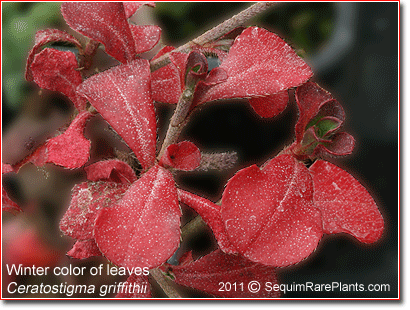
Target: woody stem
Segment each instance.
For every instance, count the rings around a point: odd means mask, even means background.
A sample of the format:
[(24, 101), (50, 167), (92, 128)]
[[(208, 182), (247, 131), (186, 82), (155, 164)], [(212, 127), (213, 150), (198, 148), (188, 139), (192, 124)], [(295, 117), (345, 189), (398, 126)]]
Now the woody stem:
[(178, 292), (175, 289), (171, 280), (167, 279), (165, 275), (157, 268), (155, 269), (151, 269), (150, 272), (151, 275), (156, 281), (162, 289), (166, 295), (170, 298), (182, 298)]
[[(259, 2), (252, 5), (246, 9), (226, 20), (224, 22), (209, 30), (200, 36), (194, 39), (174, 50), (171, 52), (189, 52), (194, 45), (201, 45), (215, 40), (239, 26), (244, 25), (248, 20), (269, 8), (270, 7), (277, 4), (276, 2)], [(152, 72), (170, 63), (169, 54), (171, 53), (167, 53), (152, 61), (151, 62), (151, 70)]]

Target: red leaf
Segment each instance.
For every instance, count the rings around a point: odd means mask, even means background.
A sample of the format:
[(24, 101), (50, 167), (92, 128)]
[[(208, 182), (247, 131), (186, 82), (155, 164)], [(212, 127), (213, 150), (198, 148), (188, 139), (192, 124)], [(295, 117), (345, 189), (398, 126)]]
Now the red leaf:
[(188, 192), (178, 189), (178, 193), (180, 201), (195, 210), (212, 230), (220, 248), (223, 251), (230, 254), (233, 254), (238, 252), (234, 246), (229, 241), (221, 215), (221, 207), (218, 205), (204, 198), (200, 197)]
[[(223, 82), (227, 80), (228, 76), (225, 70), (219, 67), (217, 67), (211, 70), (206, 78), (206, 80), (200, 83), (197, 88), (200, 87), (202, 88), (202, 84), (205, 86), (210, 86), (218, 84)], [(196, 92), (198, 91), (197, 89)]]
[(201, 155), (200, 151), (197, 146), (193, 143), (188, 141), (182, 141), (181, 143), (175, 144), (170, 145), (166, 150), (164, 154), (161, 158), (159, 164), (166, 167), (171, 167), (179, 170), (188, 171), (196, 169), (199, 165), (201, 160)]
[(301, 84), (308, 80), (312, 75), (310, 68), (284, 41), (274, 34), (264, 29), (255, 27), (250, 27), (243, 31), (236, 39), (230, 50), (228, 55), (221, 64), (220, 68), (225, 69), (229, 77), (225, 83), (218, 84), (212, 87), (198, 99), (198, 103), (202, 103), (214, 100), (230, 98), (249, 98), (276, 94), (283, 91)]
[(374, 242), (380, 239), (384, 228), (384, 223), (383, 218), (374, 200), (368, 192), (355, 178), (345, 171), (338, 167), (328, 162), (321, 160), (317, 160), (309, 169), (313, 179), (314, 187), (314, 199), (316, 206), (322, 210), (323, 229), (326, 234), (341, 233), (341, 232), (351, 234), (361, 242), (370, 243)]
[(67, 255), (73, 258), (80, 259), (84, 259), (95, 256), (102, 256), (102, 254), (99, 250), (94, 240), (90, 239), (91, 240), (82, 240), (76, 241), (76, 242), (71, 250), (67, 252)]
[(192, 251), (187, 251), (189, 252), (184, 253), (179, 260), (179, 266), (181, 266), (189, 264), (193, 262), (194, 262), (193, 256), (192, 255)]
[(133, 274), (128, 277), (128, 278), (125, 284), (121, 288), (119, 293), (114, 298), (151, 298), (151, 290), (149, 282), (148, 277), (143, 275), (137, 276)]
[(319, 87), (316, 83), (309, 82), (297, 88), (295, 95), (297, 104), (300, 112), (298, 121), (295, 127), (296, 137), (296, 141), (298, 142), (302, 141), (304, 133), (307, 129), (307, 127), (312, 120), (318, 117), (318, 120), (324, 116), (332, 116), (344, 121), (344, 112), (342, 106), (334, 99), (330, 93)]
[(86, 164), (90, 155), (91, 142), (85, 138), (83, 134), (86, 123), (93, 115), (89, 111), (84, 111), (77, 115), (76, 117), (64, 133), (47, 141), (46, 145), (47, 151), (47, 162), (62, 166), (70, 169), (79, 168)]
[(88, 37), (101, 43), (105, 46), (106, 53), (123, 63), (133, 60), (136, 56), (134, 40), (128, 23), (123, 4), (118, 2), (64, 2), (61, 7), (62, 14), (67, 23), (71, 28)]
[(159, 41), (161, 34), (161, 28), (157, 26), (153, 25), (147, 25), (143, 26), (135, 25), (130, 24), (129, 26), (133, 36), (135, 43), (136, 54), (140, 54), (146, 52), (152, 49)]
[(326, 157), (343, 156), (351, 154), (353, 151), (355, 143), (355, 139), (350, 134), (343, 132), (333, 135), (330, 142), (325, 142), (317, 146), (314, 152), (317, 157)]
[(136, 12), (141, 6), (146, 5), (153, 7), (155, 7), (155, 2), (130, 2), (126, 1), (128, 2), (123, 2), (124, 7), (127, 20), (129, 18), (136, 13)]
[(15, 169), (9, 164), (2, 163), (1, 173), (3, 174), (12, 173), (10, 172), (15, 172)]
[(70, 205), (60, 222), (60, 230), (65, 234), (76, 239), (90, 239), (94, 238), (93, 233), (96, 218), (100, 210), (113, 206), (120, 200), (128, 189), (130, 185), (110, 182), (84, 182), (73, 187)]
[[(153, 100), (157, 102), (175, 104), (177, 103), (182, 92), (183, 88), (180, 77), (179, 71), (173, 63), (171, 63), (159, 69), (152, 72), (152, 79), (151, 84)], [(152, 60), (156, 59), (165, 54), (175, 49), (170, 46), (165, 46)]]
[(82, 83), (82, 78), (80, 73), (78, 70), (78, 64), (75, 56), (72, 52), (66, 51), (61, 51), (49, 48), (46, 48), (35, 56), (30, 68), (31, 68), (31, 73), (36, 83), (42, 88), (60, 92), (68, 97), (74, 104), (78, 111), (84, 111), (86, 108), (86, 100), (82, 98), (76, 93), (76, 87)]
[(126, 163), (122, 161), (114, 159), (109, 160), (100, 161), (93, 164), (85, 168), (87, 175), (87, 179), (91, 181), (102, 181), (122, 183), (126, 184), (132, 183), (137, 180), (137, 176), (131, 167)]
[(21, 167), (30, 162), (36, 166), (44, 166), (47, 162), (48, 157), (47, 156), (47, 143), (45, 143), (41, 145), (36, 149), (29, 155), (12, 167), (16, 170), (17, 173)]
[(54, 42), (65, 42), (70, 43), (75, 45), (82, 54), (82, 47), (80, 43), (74, 37), (63, 31), (56, 29), (46, 29), (44, 30), (40, 30), (36, 32), (35, 39), (35, 44), (29, 53), (27, 60), (26, 68), (25, 77), (27, 81), (33, 81), (33, 78), (31, 70), (31, 65), (34, 59), (34, 57), (41, 49), (45, 45)]
[(178, 204), (178, 197), (172, 175), (166, 170), (159, 166), (154, 166), (130, 187), (122, 199), (112, 208), (106, 208), (102, 210), (96, 220), (94, 232), (94, 236), (98, 246), (105, 257), (118, 266), (129, 267), (143, 267), (154, 268), (164, 263), (178, 248), (180, 236), (180, 223), (181, 211)]
[[(186, 264), (181, 266), (170, 266), (170, 271), (174, 274), (176, 283), (197, 289), (218, 297), (231, 298), (276, 298), (280, 297), (280, 292), (272, 290), (268, 291), (262, 287), (259, 292), (251, 293), (248, 286), (251, 281), (258, 281), (263, 287), (268, 281), (272, 285), (278, 285), (277, 276), (273, 267), (261, 265), (250, 261), (240, 256), (226, 254), (218, 249), (190, 264)], [(237, 287), (230, 287), (230, 291), (226, 286), (225, 291), (221, 291), (221, 282), (228, 283), (237, 283)]]
[(151, 59), (153, 60), (157, 59), (162, 56), (174, 50), (175, 50), (175, 48), (171, 46), (165, 46)]
[(23, 211), (18, 205), (18, 204), (11, 200), (8, 195), (6, 191), (2, 185), (2, 211), (4, 211), (12, 213), (13, 215), (17, 215), (16, 214)]
[(133, 151), (145, 170), (154, 163), (155, 158), (156, 138), (156, 118), (153, 104), (151, 94), (150, 68), (147, 60), (138, 59), (126, 65), (121, 65), (91, 77), (81, 84), (78, 89), (79, 93), (87, 98), (90, 102), (104, 118), (124, 140)]
[(289, 155), (281, 155), (269, 161), (261, 171), (255, 164), (238, 172), (228, 183), (222, 198), (222, 216), (230, 242), (247, 258), (253, 261), (268, 265), (278, 266), (285, 266), (297, 263), (313, 252), (322, 236), (320, 211), (313, 205), (313, 191), (311, 178), (306, 167)]
[(269, 118), (279, 115), (285, 109), (287, 105), (289, 100), (288, 91), (284, 91), (276, 94), (264, 97), (255, 97), (248, 100), (254, 110), (260, 117)]

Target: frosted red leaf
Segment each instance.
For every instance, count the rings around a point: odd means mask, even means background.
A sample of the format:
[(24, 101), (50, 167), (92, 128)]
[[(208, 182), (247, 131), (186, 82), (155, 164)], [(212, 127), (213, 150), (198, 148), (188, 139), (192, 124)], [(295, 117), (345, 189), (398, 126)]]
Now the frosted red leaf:
[(289, 99), (288, 91), (284, 91), (276, 94), (264, 97), (255, 97), (248, 100), (250, 104), (255, 111), (260, 117), (269, 118), (279, 115), (286, 107), (288, 103)]
[(1, 169), (2, 174), (11, 173), (11, 172), (15, 172), (15, 169), (9, 164), (2, 163), (2, 169), (1, 167), (2, 171)]
[(9, 196), (3, 186), (2, 188), (2, 211), (10, 212), (11, 213), (15, 215), (18, 213), (23, 211), (19, 206), (19, 205), (9, 198)]
[(227, 80), (228, 76), (225, 70), (219, 67), (216, 67), (210, 71), (205, 81), (201, 81), (199, 85), (203, 84), (205, 86), (210, 86), (218, 84), (223, 82)]
[[(195, 89), (195, 94), (197, 91), (197, 86), (204, 81), (207, 74), (208, 64), (206, 58), (200, 53), (196, 51), (193, 51), (188, 54), (182, 53), (171, 53), (169, 56), (171, 63), (153, 72), (152, 77), (152, 87), (153, 97), (155, 101), (166, 103), (176, 104), (185, 88)], [(207, 85), (213, 85), (221, 81), (221, 74), (225, 77), (226, 75), (223, 70), (215, 72), (221, 73), (217, 75), (214, 74), (211, 80)], [(152, 59), (156, 59), (158, 55), (162, 55), (173, 50), (169, 48), (169, 49), (162, 51)]]
[(44, 166), (47, 162), (47, 149), (46, 144), (48, 143), (45, 143), (41, 145), (36, 149), (29, 155), (19, 162), (13, 166), (13, 167), (17, 173), (21, 167), (30, 162), (36, 166)]
[(308, 82), (297, 88), (295, 94), (296, 100), (299, 110), (299, 118), (295, 127), (296, 139), (297, 142), (302, 141), (304, 133), (307, 129), (307, 127), (312, 121), (316, 123), (320, 118), (327, 116), (332, 116), (338, 118), (343, 123), (345, 115), (342, 107), (339, 102), (334, 99), (331, 94), (320, 87), (316, 83)]
[(152, 49), (158, 42), (160, 38), (161, 34), (161, 27), (154, 25), (146, 25), (142, 26), (129, 24), (129, 26), (133, 36), (135, 43), (135, 53), (140, 54), (146, 52)]
[(68, 25), (73, 29), (82, 34), (92, 39), (101, 43), (105, 46), (105, 52), (119, 61), (125, 63), (133, 60), (136, 56), (134, 40), (128, 23), (123, 4), (119, 2), (64, 2), (61, 6), (61, 12)]
[(150, 285), (148, 280), (148, 276), (141, 275), (139, 276), (132, 274), (127, 279), (123, 286), (121, 287), (119, 293), (114, 298), (151, 298), (151, 290)]
[(177, 68), (178, 75), (180, 79), (181, 85), (181, 94), (183, 90), (184, 90), (185, 86), (186, 63), (188, 58), (188, 54), (185, 53), (175, 52), (169, 55), (170, 60), (173, 65)]
[(153, 7), (155, 7), (155, 2), (130, 2), (126, 1), (128, 2), (123, 2), (124, 7), (126, 16), (127, 19), (136, 13), (136, 12), (141, 6), (145, 5)]
[(374, 200), (363, 185), (350, 174), (342, 169), (328, 162), (321, 160), (317, 160), (309, 169), (313, 179), (314, 189), (314, 199), (316, 206), (322, 211), (323, 227), (324, 232), (328, 234), (341, 233), (347, 233), (352, 235), (360, 241), (366, 243), (371, 243), (380, 239), (382, 235), (384, 227), (384, 223), (383, 218)]
[(179, 260), (179, 266), (181, 266), (189, 264), (193, 262), (194, 262), (193, 255), (192, 256), (192, 251), (187, 251), (189, 252), (184, 253)]
[(150, 60), (154, 60), (157, 59), (162, 56), (176, 49), (174, 48), (176, 47), (170, 46), (165, 46)]
[(189, 88), (194, 89), (196, 85), (199, 80), (204, 80), (207, 73), (208, 65), (206, 58), (200, 52), (193, 51), (188, 54), (182, 53), (171, 53), (169, 57), (172, 63), (177, 69), (179, 76), (181, 85), (181, 89), (178, 95), (179, 96), (181, 95), (185, 88)]
[(26, 66), (25, 77), (27, 81), (33, 81), (32, 73), (30, 68), (36, 54), (41, 51), (41, 48), (46, 45), (53, 42), (66, 42), (75, 45), (78, 49), (81, 54), (82, 50), (82, 46), (74, 37), (67, 33), (63, 31), (56, 29), (47, 29), (43, 30), (40, 30), (36, 32), (35, 39), (35, 43), (34, 47), (30, 51), (27, 60)]
[(86, 108), (86, 100), (78, 95), (76, 92), (76, 87), (82, 83), (82, 78), (80, 73), (78, 70), (78, 64), (75, 55), (69, 51), (61, 51), (50, 48), (46, 48), (34, 56), (34, 60), (31, 65), (31, 73), (35, 82), (39, 87), (46, 89), (59, 92), (67, 96), (74, 104), (78, 111), (84, 111)]
[(102, 255), (95, 242), (93, 239), (89, 239), (91, 240), (80, 240), (76, 241), (76, 242), (72, 248), (72, 249), (67, 252), (67, 255), (73, 258), (80, 259), (85, 259), (91, 257), (98, 256), (102, 256)]
[[(278, 282), (274, 267), (262, 265), (248, 260), (239, 255), (230, 255), (224, 253), (219, 249), (189, 264), (185, 264), (180, 266), (169, 266), (169, 270), (175, 277), (175, 282), (179, 284), (197, 289), (218, 297), (229, 298), (277, 298), (281, 296), (279, 291), (261, 289), (257, 292), (253, 293), (249, 290), (248, 286), (251, 281), (257, 281), (264, 285), (269, 282), (273, 285), (278, 285)], [(221, 282), (226, 283), (230, 283), (232, 287), (222, 287)], [(232, 286), (237, 283), (236, 288)]]
[(138, 179), (133, 169), (126, 163), (120, 160), (114, 159), (99, 161), (84, 168), (87, 174), (87, 179), (91, 181), (102, 181), (122, 183), (126, 184), (132, 183)]
[(197, 212), (209, 227), (211, 228), (221, 250), (227, 253), (233, 254), (238, 252), (234, 246), (230, 243), (221, 215), (221, 207), (218, 205), (206, 199), (193, 194), (183, 190), (178, 189), (178, 193), (180, 201), (190, 207)]
[(150, 66), (147, 60), (138, 59), (128, 64), (120, 65), (108, 70), (93, 76), (85, 81), (79, 86), (78, 91), (81, 95), (85, 96), (89, 101), (103, 117), (124, 140), (135, 154), (144, 169), (148, 168), (154, 163), (156, 146), (156, 117), (153, 102), (151, 96)]
[(289, 155), (281, 155), (271, 160), (261, 169), (254, 165), (239, 171), (228, 183), (222, 197), (222, 217), (229, 239), (239, 252), (252, 261), (279, 267), (298, 263), (313, 252), (322, 236), (321, 219), (320, 211), (313, 205), (313, 190), (311, 177), (306, 167)]
[(84, 111), (78, 114), (64, 133), (47, 141), (46, 145), (47, 153), (47, 162), (62, 166), (71, 169), (79, 168), (86, 164), (90, 156), (90, 152), (91, 142), (85, 138), (83, 134), (87, 120), (93, 116), (89, 111)]
[[(182, 91), (182, 86), (179, 71), (173, 63), (171, 63), (159, 69), (152, 72), (151, 83), (152, 87), (152, 94), (153, 100), (157, 102), (175, 104), (178, 102), (180, 95)], [(169, 46), (165, 46), (153, 59), (153, 60), (175, 49), (174, 47)]]
[(313, 155), (315, 155), (318, 157), (341, 156), (348, 155), (352, 153), (355, 145), (355, 139), (349, 134), (345, 132), (340, 132), (342, 133), (337, 133), (333, 135), (330, 142), (325, 142), (317, 146), (315, 150)]
[(183, 141), (176, 144), (171, 144), (165, 151), (163, 155), (160, 160), (159, 164), (165, 167), (171, 167), (179, 170), (188, 171), (193, 170), (199, 166), (201, 159), (201, 155), (200, 151), (197, 146), (193, 143), (188, 141)]
[(297, 86), (305, 82), (312, 76), (312, 72), (308, 65), (281, 39), (276, 35), (264, 29), (256, 27), (249, 27), (240, 34), (236, 39), (228, 54), (219, 67), (227, 71), (228, 77), (227, 81), (213, 86), (198, 99), (198, 103), (202, 103), (214, 100), (232, 98), (248, 98), (272, 95)]
[(185, 88), (195, 89), (199, 81), (205, 80), (208, 70), (208, 64), (207, 60), (203, 54), (193, 51), (189, 53), (182, 75), (185, 84)]
[(114, 206), (123, 196), (128, 189), (130, 185), (110, 182), (84, 182), (74, 186), (69, 207), (61, 220), (59, 225), (60, 229), (64, 234), (76, 239), (90, 239), (94, 238), (93, 233), (96, 218), (101, 209)]
[(159, 266), (168, 260), (179, 246), (180, 238), (180, 223), (181, 211), (179, 207), (177, 193), (172, 175), (162, 167), (156, 165), (135, 182), (131, 186), (122, 199), (114, 207), (102, 209), (95, 222), (94, 237), (98, 246), (106, 258), (116, 265), (130, 268), (142, 266), (152, 268)]

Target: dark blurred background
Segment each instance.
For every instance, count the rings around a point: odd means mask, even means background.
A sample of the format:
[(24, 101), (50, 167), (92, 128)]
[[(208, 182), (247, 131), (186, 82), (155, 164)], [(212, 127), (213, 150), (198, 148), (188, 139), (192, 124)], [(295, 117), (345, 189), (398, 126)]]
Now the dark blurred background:
[[(342, 103), (346, 113), (345, 130), (353, 134), (357, 142), (354, 155), (332, 161), (359, 179), (372, 194), (385, 218), (386, 226), (383, 239), (374, 245), (360, 244), (350, 237), (339, 235), (325, 237), (314, 254), (295, 267), (278, 269), (281, 283), (325, 283), (339, 282), (347, 284), (390, 284), (390, 292), (289, 292), (283, 297), (324, 298), (377, 298), (398, 296), (398, 3), (347, 2), (339, 3), (298, 3), (284, 3), (248, 23), (261, 26), (279, 34), (310, 64), (315, 74), (313, 80), (330, 92)], [(60, 95), (38, 89), (24, 80), (25, 59), (34, 42), (34, 35), (37, 29), (52, 28), (68, 29), (59, 12), (59, 3), (12, 2), (2, 4), (2, 74), (2, 100), (3, 162), (15, 163), (67, 123), (73, 110), (69, 102)], [(24, 253), (31, 252), (23, 258), (27, 264), (34, 262), (38, 265), (97, 264), (105, 261), (98, 258), (82, 261), (70, 260), (64, 256), (73, 240), (62, 236), (58, 229), (58, 223), (68, 206), (72, 186), (85, 178), (82, 171), (70, 171), (47, 165), (42, 169), (27, 164), (18, 174), (6, 177), (3, 183), (26, 212), (15, 216), (3, 213), (3, 262), (21, 261)], [(238, 151), (240, 168), (256, 163), (261, 165), (293, 140), (293, 130), (297, 117), (297, 110), (293, 101), (279, 117), (262, 121), (245, 102), (231, 102), (222, 104), (210, 104), (197, 111), (182, 136), (194, 141), (205, 151), (220, 150)], [(157, 3), (157, 8), (143, 8), (136, 21), (141, 24), (158, 23), (163, 29), (162, 44), (177, 46), (195, 37), (219, 22), (246, 7), (249, 3), (201, 2), (168, 3)], [(224, 173), (183, 174), (177, 179), (180, 185), (215, 201), (219, 200), (225, 183), (237, 169), (231, 169)], [(94, 119), (87, 127), (87, 134), (93, 143), (94, 157), (115, 155), (115, 149), (122, 148), (101, 119)], [(190, 247), (200, 255), (205, 255), (213, 244), (209, 233), (205, 233), (190, 242)], [(164, 126), (171, 110), (168, 106), (158, 105), (159, 126)], [(27, 277), (19, 280), (34, 284), (38, 279)], [(188, 291), (191, 297), (205, 297), (200, 292)], [(86, 278), (82, 281), (104, 282), (104, 279)], [(67, 277), (69, 283), (82, 280)], [(101, 61), (108, 61), (100, 51)], [(164, 128), (160, 129), (160, 136), (164, 134)], [(61, 279), (49, 279), (58, 283)]]

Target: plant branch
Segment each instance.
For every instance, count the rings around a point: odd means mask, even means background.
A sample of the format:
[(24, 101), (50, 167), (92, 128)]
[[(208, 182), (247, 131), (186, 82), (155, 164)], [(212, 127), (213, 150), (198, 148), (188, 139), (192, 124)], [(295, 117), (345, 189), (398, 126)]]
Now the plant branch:
[(160, 159), (168, 146), (176, 142), (183, 128), (186, 123), (186, 118), (189, 112), (193, 98), (194, 93), (193, 89), (188, 88), (185, 89), (180, 98), (176, 108), (170, 122), (166, 135), (159, 154), (157, 159)]
[[(232, 30), (242, 25), (247, 21), (253, 17), (264, 11), (270, 7), (277, 4), (276, 2), (259, 2), (252, 5), (246, 9), (215, 27), (209, 30), (200, 36), (194, 39), (174, 50), (171, 52), (187, 52), (191, 50), (192, 46), (197, 45), (204, 45), (204, 44), (215, 40)], [(162, 56), (156, 59), (151, 62), (151, 70), (152, 72), (170, 63), (169, 54), (171, 53), (167, 53)]]
[(200, 216), (197, 216), (185, 225), (184, 226), (181, 231), (181, 239), (183, 240), (187, 237), (194, 235), (200, 231), (205, 227), (206, 227), (206, 224)]
[(151, 268), (150, 273), (152, 276), (160, 286), (166, 295), (170, 298), (182, 298), (180, 294), (177, 292), (173, 286), (171, 281), (167, 279), (165, 275), (157, 268), (156, 269), (152, 269)]

